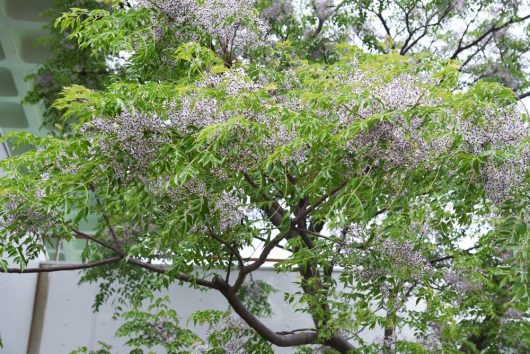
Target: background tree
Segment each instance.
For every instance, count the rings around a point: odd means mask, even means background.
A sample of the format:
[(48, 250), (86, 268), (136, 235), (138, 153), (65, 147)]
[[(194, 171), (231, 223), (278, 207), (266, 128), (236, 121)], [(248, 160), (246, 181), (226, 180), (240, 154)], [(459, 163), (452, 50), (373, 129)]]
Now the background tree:
[(495, 0), (330, 0), (302, 1), (300, 8), (288, 0), (263, 1), (265, 9), (261, 15), (272, 23), (271, 29), (275, 35), (296, 45), (307, 56), (315, 60), (333, 61), (333, 43), (347, 40), (355, 43), (372, 52), (385, 53), (395, 51), (403, 55), (426, 52), (433, 53), (440, 58), (460, 60), (461, 84), (466, 85), (481, 79), (499, 82), (513, 89), (522, 98), (530, 95), (528, 83), (530, 7), (524, 1)]
[[(82, 50), (112, 58), (120, 56), (123, 75), (113, 76), (100, 91), (77, 85), (66, 88), (54, 107), (61, 111), (72, 132), (68, 137), (36, 137), (22, 133), (9, 138), (36, 148), (1, 163), (6, 176), (0, 179), (3, 206), (0, 251), (22, 267), (13, 269), (2, 260), (3, 272), (28, 272), (88, 269), (83, 280), (101, 282), (96, 306), (116, 295), (130, 310), (117, 312), (127, 321), (117, 335), (128, 336), (133, 349), (163, 344), (168, 352), (272, 352), (271, 344), (310, 351), (305, 345), (320, 345), (339, 352), (471, 352), (526, 351), (529, 345), (527, 168), (529, 160), (527, 116), (522, 113), (510, 88), (482, 81), (460, 92), (460, 66), (426, 54), (370, 54), (338, 42), (328, 54), (312, 58), (303, 41), (283, 42), (279, 32), (291, 28), (294, 37), (310, 24), (309, 17), (292, 17), (289, 24), (267, 23), (264, 16), (270, 8), (244, 1), (154, 1), (141, 5), (92, 9), (73, 8), (55, 22)], [(299, 291), (285, 294), (285, 300), (314, 319), (314, 327), (287, 332), (267, 327), (259, 317), (275, 315), (265, 300), (274, 289), (250, 279), (277, 246), (291, 255), (274, 267), (277, 272), (297, 272), (300, 276)], [(177, 314), (153, 294), (177, 282), (221, 292), (232, 312), (198, 311), (192, 320), (211, 326), (207, 340), (179, 326)], [(43, 269), (24, 268), (44, 250), (44, 243), (52, 237), (88, 239), (84, 264)], [(364, 343), (359, 331), (376, 326), (384, 328), (382, 341)], [(256, 261), (245, 258), (241, 250), (262, 241)], [(89, 215), (98, 220), (92, 233), (81, 232), (79, 225)], [(401, 336), (404, 325), (416, 331), (413, 339)], [(153, 303), (147, 312), (141, 304)], [(418, 307), (406, 304), (412, 298)]]
[(39, 67), (37, 71), (26, 78), (33, 82), (33, 87), (25, 98), (25, 103), (33, 104), (42, 102), (45, 108), (43, 115), (43, 127), (52, 132), (64, 134), (69, 133), (69, 125), (61, 119), (61, 113), (52, 104), (58, 97), (63, 88), (74, 84), (78, 84), (93, 89), (102, 89), (111, 76), (119, 73), (119, 65), (109, 66), (106, 59), (117, 59), (107, 57), (106, 53), (99, 53), (95, 55), (90, 51), (79, 48), (75, 42), (68, 39), (68, 32), (54, 26), (53, 21), (63, 13), (75, 6), (89, 9), (102, 8), (112, 9), (111, 5), (104, 2), (92, 0), (76, 1), (54, 0), (48, 10), (41, 16), (50, 19), (51, 23), (45, 26), (49, 33), (47, 37), (39, 39), (39, 44), (51, 48), (51, 56)]

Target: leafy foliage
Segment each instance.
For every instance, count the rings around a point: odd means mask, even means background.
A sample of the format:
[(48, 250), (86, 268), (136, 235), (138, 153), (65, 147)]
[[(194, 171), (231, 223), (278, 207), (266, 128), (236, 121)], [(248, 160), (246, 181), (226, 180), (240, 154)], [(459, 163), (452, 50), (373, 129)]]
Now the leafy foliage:
[[(530, 157), (528, 118), (510, 88), (484, 80), (461, 90), (461, 65), (423, 53), (371, 54), (348, 44), (325, 45), (330, 51), (314, 57), (311, 53), (322, 44), (320, 33), (326, 33), (325, 23), (334, 19), (338, 30), (349, 22), (340, 12), (361, 4), (347, 1), (340, 7), (320, 1), (312, 2), (314, 13), (298, 16), (288, 12), (289, 6), (282, 1), (272, 17), (271, 2), (232, 2), (182, 0), (100, 9), (72, 8), (55, 22), (83, 51), (109, 58), (121, 57), (122, 75), (110, 75), (103, 88), (67, 86), (54, 104), (72, 132), (67, 136), (34, 137), (28, 134), (11, 134), (7, 138), (36, 148), (0, 163), (5, 176), (0, 179), (1, 218), (0, 251), (24, 268), (43, 251), (45, 242), (54, 238), (83, 238), (89, 241), (83, 257), (93, 268), (86, 272), (82, 281), (99, 281), (100, 290), (95, 307), (117, 295), (116, 314), (127, 320), (117, 335), (128, 336), (135, 351), (161, 344), (170, 353), (189, 350), (208, 353), (273, 352), (272, 344), (307, 350), (350, 352), (524, 352), (530, 344), (528, 281), (528, 172)], [(278, 246), (290, 255), (275, 265), (275, 272), (298, 272), (298, 291), (284, 293), (285, 301), (312, 318), (316, 326), (287, 332), (267, 327), (259, 317), (275, 316), (267, 299), (274, 289), (251, 278)], [(217, 291), (226, 298), (233, 312), (201, 310), (192, 317), (193, 322), (210, 327), (207, 338), (200, 339), (179, 325), (177, 313), (152, 295), (176, 283)], [(270, 19), (267, 30), (276, 31), (274, 43), (248, 41), (265, 30), (263, 17)], [(362, 332), (376, 327), (382, 334), (381, 340), (365, 342)], [(244, 248), (260, 245), (258, 259), (245, 259)], [(437, 2), (424, 11), (452, 9), (457, 5)], [(89, 217), (95, 222), (91, 234), (79, 230)], [(308, 40), (303, 33), (316, 24), (319, 36)], [(362, 26), (370, 18), (365, 11), (355, 24)], [(372, 35), (373, 48), (386, 52)], [(402, 335), (406, 329), (415, 333), (413, 337)]]

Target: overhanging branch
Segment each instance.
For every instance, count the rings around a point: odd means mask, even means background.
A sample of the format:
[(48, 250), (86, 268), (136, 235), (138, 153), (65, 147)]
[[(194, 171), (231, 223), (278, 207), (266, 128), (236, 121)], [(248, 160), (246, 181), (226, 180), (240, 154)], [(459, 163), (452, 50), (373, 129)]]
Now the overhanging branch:
[(26, 268), (8, 268), (6, 269), (0, 268), (0, 273), (14, 273), (18, 274), (37, 273), (45, 273), (63, 271), (68, 271), (88, 269), (94, 268), (100, 266), (106, 265), (117, 262), (123, 258), (120, 256), (112, 257), (98, 261), (87, 263), (79, 264), (75, 264), (61, 265), (50, 267)]

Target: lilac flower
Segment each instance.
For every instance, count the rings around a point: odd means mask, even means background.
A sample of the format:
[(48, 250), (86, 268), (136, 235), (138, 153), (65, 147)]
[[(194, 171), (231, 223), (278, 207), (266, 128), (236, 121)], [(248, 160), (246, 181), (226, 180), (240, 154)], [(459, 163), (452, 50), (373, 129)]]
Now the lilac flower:
[(482, 289), (482, 285), (477, 282), (468, 280), (465, 276), (453, 270), (449, 270), (445, 272), (444, 278), (445, 282), (449, 285), (459, 293), (464, 294), (471, 292), (478, 291)]
[[(133, 111), (124, 110), (113, 119), (107, 119), (100, 117), (93, 119), (87, 126), (85, 130), (90, 128), (94, 131), (100, 133), (99, 145), (104, 154), (112, 160), (111, 164), (115, 172), (121, 177), (126, 178), (143, 174), (160, 149), (169, 140), (163, 135), (168, 125), (155, 115), (146, 115)], [(125, 152), (130, 160), (128, 163), (117, 157), (117, 151)]]
[(218, 323), (210, 328), (207, 332), (208, 337), (213, 334), (219, 333), (222, 335), (228, 333), (229, 337), (227, 341), (224, 344), (224, 348), (228, 353), (241, 354), (247, 354), (247, 352), (244, 348), (244, 344), (248, 341), (249, 337), (250, 327), (238, 316), (233, 314), (229, 314)]
[(284, 18), (292, 15), (294, 9), (292, 5), (291, 0), (274, 0), (272, 4), (261, 13), (262, 18), (272, 21), (276, 20), (279, 21), (283, 20)]
[(219, 199), (215, 202), (214, 206), (214, 210), (219, 214), (219, 218), (220, 228), (223, 233), (241, 224), (241, 222), (244, 216), (240, 207), (240, 201), (233, 195), (226, 192), (220, 193)]
[(18, 235), (25, 235), (31, 237), (35, 237), (39, 238), (54, 227), (57, 216), (53, 213), (45, 213), (35, 207), (27, 205), (27, 201), (24, 197), (11, 194), (10, 193), (3, 202), (3, 208), (0, 217), (0, 230), (7, 230), (7, 234), (12, 233)]
[(467, 148), (473, 153), (477, 154), (483, 151), (492, 150), (504, 151), (512, 154), (500, 160), (489, 157), (487, 163), (479, 170), (485, 181), (485, 193), (495, 204), (501, 204), (510, 197), (512, 193), (524, 187), (524, 178), (528, 171), (530, 162), (530, 148), (523, 144), (530, 135), (530, 128), (518, 108), (513, 106), (495, 110), (486, 108), (481, 111), (482, 115), (481, 120), (476, 122), (457, 116), (457, 130), (461, 135)]
[[(258, 17), (253, 7), (254, 1), (248, 0), (206, 0), (202, 1), (196, 0), (154, 0), (153, 2), (161, 11), (174, 20), (177, 27), (186, 23), (201, 29), (207, 33), (219, 44), (221, 55), (225, 58), (233, 58), (234, 51), (238, 51), (249, 48), (254, 48), (261, 45), (268, 29), (264, 21)], [(144, 6), (152, 6), (151, 2), (147, 2)]]

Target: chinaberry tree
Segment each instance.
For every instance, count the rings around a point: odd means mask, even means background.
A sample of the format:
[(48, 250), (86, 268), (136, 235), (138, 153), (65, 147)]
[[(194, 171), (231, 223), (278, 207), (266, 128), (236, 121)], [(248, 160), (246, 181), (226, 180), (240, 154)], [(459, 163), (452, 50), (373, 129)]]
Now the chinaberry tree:
[[(402, 55), (430, 52), (443, 59), (459, 60), (461, 73), (459, 89), (480, 80), (499, 82), (513, 89), (521, 99), (530, 95), (529, 77), (530, 17), (530, 6), (523, 1), (511, 0), (275, 0), (258, 0), (254, 4), (264, 27), (261, 34), (289, 48), (293, 55), (313, 61), (330, 63), (337, 59), (336, 44), (344, 42), (353, 43), (372, 53), (398, 52)], [(50, 36), (43, 41), (52, 49), (52, 55), (31, 78), (34, 82), (34, 88), (27, 97), (27, 102), (36, 103), (42, 100), (45, 105), (46, 126), (62, 134), (69, 133), (69, 124), (60, 118), (60, 112), (52, 105), (62, 87), (74, 84), (80, 84), (89, 88), (100, 89), (113, 80), (122, 80), (126, 74), (131, 80), (131, 73), (125, 71), (126, 65), (120, 55), (126, 53), (111, 53), (107, 46), (93, 47), (99, 55), (90, 57), (90, 50), (68, 35), (70, 31), (51, 26)], [(99, 8), (111, 11), (134, 6), (139, 1), (87, 0), (81, 1), (52, 1), (52, 6), (46, 15), (50, 18), (56, 17), (71, 7), (94, 9)], [(174, 2), (156, 1), (151, 5), (165, 11), (168, 16), (178, 17), (187, 5), (183, 2), (182, 9)], [(149, 73), (166, 77), (167, 71), (156, 70)], [(228, 47), (218, 47), (219, 51), (227, 54)], [(155, 56), (152, 63), (157, 62), (161, 57)], [(146, 78), (147, 72), (142, 72), (142, 78)], [(106, 65), (109, 58), (113, 65)], [(202, 42), (205, 47), (212, 44)]]
[[(119, 56), (120, 73), (110, 70), (105, 87), (96, 90), (78, 85), (67, 87), (54, 105), (72, 132), (67, 136), (8, 135), (12, 142), (32, 145), (34, 149), (2, 161), (0, 252), (21, 266), (12, 268), (0, 260), (3, 272), (31, 272), (85, 269), (83, 279), (101, 284), (95, 307), (114, 296), (127, 305), (116, 308), (125, 321), (118, 333), (137, 351), (161, 344), (168, 353), (272, 353), (275, 346), (294, 347), (302, 353), (319, 349), (339, 353), (526, 352), (530, 344), (528, 281), (528, 179), (530, 126), (513, 90), (484, 80), (462, 88), (461, 64), (427, 54), (396, 51), (401, 42), (393, 35), (388, 54), (371, 54), (347, 44), (330, 41), (323, 47), (330, 55), (311, 56), (314, 33), (307, 12), (281, 17), (288, 4), (239, 0), (153, 0), (133, 4), (113, 3), (112, 10), (72, 8), (54, 23), (82, 48), (113, 69)], [(179, 325), (178, 314), (154, 294), (176, 283), (221, 293), (231, 308), (228, 312), (205, 310), (192, 315), (193, 321), (211, 326), (206, 339)], [(39, 256), (49, 239), (87, 239), (83, 264), (40, 269), (27, 268), (28, 261)], [(262, 318), (276, 315), (266, 298), (274, 291), (281, 291), (294, 310), (305, 313), (312, 319), (313, 327), (288, 330), (266, 326)], [(252, 274), (262, 266), (275, 248), (283, 248), (290, 256), (274, 265), (275, 272), (296, 272), (298, 291), (289, 292), (252, 279)], [(325, 32), (325, 19), (337, 18), (333, 31), (340, 29), (339, 5), (331, 8), (319, 1), (313, 4), (318, 17), (316, 36)], [(360, 332), (378, 326), (382, 339), (371, 342), (363, 341)], [(88, 216), (96, 222), (91, 232), (82, 231), (80, 226)], [(256, 259), (244, 258), (243, 248), (258, 246)], [(457, 3), (435, 2), (438, 10)], [(404, 327), (414, 332), (414, 338), (402, 335)], [(476, 39), (464, 38), (459, 45), (466, 46)], [(459, 7), (471, 11), (467, 1)]]

